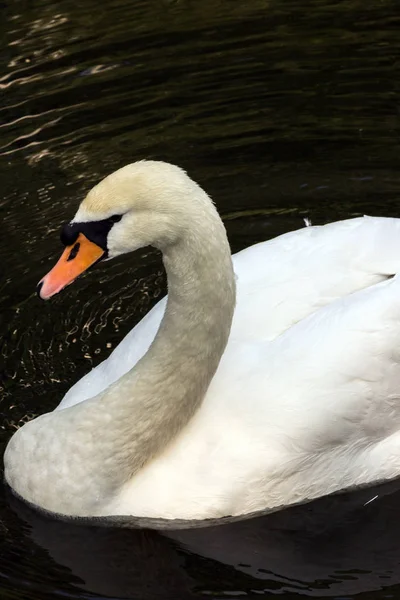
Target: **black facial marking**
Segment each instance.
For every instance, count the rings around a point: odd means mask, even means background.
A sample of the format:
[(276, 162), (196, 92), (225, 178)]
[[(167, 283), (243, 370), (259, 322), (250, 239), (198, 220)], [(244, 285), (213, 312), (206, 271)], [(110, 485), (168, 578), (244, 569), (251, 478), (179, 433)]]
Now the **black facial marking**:
[(78, 241), (73, 247), (68, 257), (67, 262), (73, 260), (77, 255), (80, 248), (80, 244)]
[(74, 227), (75, 226), (70, 224), (67, 224), (63, 225), (60, 233), (60, 237), (61, 241), (65, 246), (69, 246), (75, 243), (78, 237), (79, 233), (79, 231)]
[[(60, 234), (60, 238), (63, 245), (67, 246), (74, 245), (80, 233), (84, 234), (86, 238), (97, 245), (104, 250), (106, 257), (108, 253), (107, 242), (108, 234), (114, 224), (122, 219), (122, 215), (114, 215), (106, 219), (98, 221), (84, 222), (76, 222), (63, 225)], [(73, 254), (75, 246), (74, 246), (68, 259), (71, 260), (75, 257), (79, 249)]]

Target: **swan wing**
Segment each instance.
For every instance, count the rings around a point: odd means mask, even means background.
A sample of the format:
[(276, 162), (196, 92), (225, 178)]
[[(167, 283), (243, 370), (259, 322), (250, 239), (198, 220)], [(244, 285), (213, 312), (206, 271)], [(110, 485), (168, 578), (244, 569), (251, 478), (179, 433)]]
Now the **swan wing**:
[(165, 450), (145, 466), (124, 488), (109, 508), (110, 514), (124, 514), (130, 510), (136, 515), (157, 516), (161, 511), (170, 518), (202, 518), (211, 512), (215, 515), (240, 515), (287, 506), (336, 492), (392, 479), (400, 474), (400, 278), (397, 276), (340, 299), (320, 309), (291, 327), (271, 342), (232, 342), (223, 357), (200, 408), (188, 424)]

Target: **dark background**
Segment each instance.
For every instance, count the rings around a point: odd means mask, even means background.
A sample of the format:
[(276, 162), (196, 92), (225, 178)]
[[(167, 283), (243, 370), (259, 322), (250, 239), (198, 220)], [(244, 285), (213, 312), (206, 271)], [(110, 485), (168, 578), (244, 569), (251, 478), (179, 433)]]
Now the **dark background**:
[[(141, 158), (156, 158), (178, 163), (212, 195), (225, 221), (233, 251), (302, 225), (306, 215), (316, 224), (360, 214), (399, 215), (399, 122), (400, 8), (397, 0), (362, 1), (294, 0), (266, 1), (121, 0), (93, 1), (15, 0), (1, 3), (0, 206), (1, 227), (0, 244), (0, 441), (2, 449), (16, 426), (29, 417), (53, 409), (73, 382), (104, 357), (165, 291), (165, 279), (158, 253), (146, 251), (98, 267), (49, 303), (41, 303), (34, 295), (36, 283), (56, 260), (61, 249), (58, 237), (59, 226), (72, 217), (80, 200), (95, 182), (120, 166)], [(0, 533), (5, 533), (0, 552), (0, 598), (87, 597), (81, 594), (134, 598), (255, 597), (271, 591), (323, 595), (374, 591), (374, 598), (400, 597), (397, 581), (400, 553), (395, 496), (369, 505), (338, 530), (329, 505), (328, 515), (335, 533), (310, 535), (308, 526), (293, 538), (270, 533), (281, 528), (283, 516), (230, 532), (212, 534), (192, 547), (156, 534), (133, 532), (108, 533), (35, 521), (35, 517), (12, 506), (2, 490), (0, 510)], [(122, 554), (127, 559), (129, 586), (124, 578)], [(229, 556), (243, 543), (242, 558)], [(107, 584), (94, 584), (107, 571)], [(215, 548), (206, 559), (201, 548)]]

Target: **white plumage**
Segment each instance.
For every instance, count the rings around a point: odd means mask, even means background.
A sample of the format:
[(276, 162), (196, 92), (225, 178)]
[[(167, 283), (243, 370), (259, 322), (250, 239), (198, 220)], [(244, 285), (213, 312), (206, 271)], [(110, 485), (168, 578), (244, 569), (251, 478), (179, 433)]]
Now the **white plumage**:
[[(128, 381), (138, 360), (145, 354), (157, 332), (167, 304), (164, 298), (126, 337), (108, 358), (72, 387), (54, 413), (40, 427), (40, 418), (19, 431), (12, 441), (6, 455), (6, 479), (21, 496), (49, 510), (71, 514), (122, 515), (194, 519), (243, 514), (309, 500), (336, 491), (397, 477), (400, 473), (400, 313), (400, 219), (362, 217), (318, 227), (309, 226), (243, 250), (233, 257), (238, 297), (229, 339), (217, 370), (197, 411), (164, 447), (121, 483), (109, 483), (103, 452), (81, 453), (85, 469), (73, 470), (64, 454), (75, 452), (74, 466), (79, 462), (79, 438), (74, 435), (73, 450), (70, 431), (85, 431), (85, 412), (74, 413), (90, 397), (93, 410), (99, 393), (112, 397), (113, 413), (107, 414), (108, 426), (118, 439), (120, 423), (118, 397), (128, 393)], [(31, 478), (22, 467), (22, 455), (34, 451), (41, 464), (31, 462), (30, 469), (42, 469), (40, 478)], [(88, 511), (81, 497), (93, 490), (98, 494), (96, 507)], [(91, 416), (91, 436), (82, 438), (82, 444), (101, 444), (94, 434), (96, 425)], [(86, 199), (80, 210), (87, 220), (98, 216)], [(119, 462), (107, 437), (108, 461), (118, 469)], [(130, 166), (141, 172), (144, 164), (163, 171), (163, 163), (141, 163)], [(103, 472), (103, 480), (91, 486), (89, 472)], [(188, 179), (186, 195), (197, 195), (199, 188)], [(62, 487), (68, 488), (69, 508), (63, 511)], [(65, 483), (50, 489), (56, 477)], [(207, 199), (201, 210), (214, 210)], [(172, 179), (175, 171), (166, 171), (165, 177)], [(62, 453), (61, 465), (53, 469)], [(182, 186), (182, 171), (176, 183)], [(219, 256), (214, 253), (213, 260), (218, 264)]]

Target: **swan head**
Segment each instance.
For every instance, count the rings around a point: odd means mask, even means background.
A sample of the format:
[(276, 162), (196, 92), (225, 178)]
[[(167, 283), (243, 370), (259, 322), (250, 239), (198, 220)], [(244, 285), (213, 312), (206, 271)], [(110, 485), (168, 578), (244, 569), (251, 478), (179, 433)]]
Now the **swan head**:
[(204, 206), (204, 199), (208, 198), (198, 185), (188, 177), (184, 171), (177, 166), (159, 161), (141, 161), (126, 166), (108, 176), (93, 188), (89, 192), (81, 203), (73, 220), (62, 227), (61, 234), (61, 241), (65, 248), (63, 253), (56, 265), (38, 284), (38, 296), (43, 299), (49, 298), (71, 283), (82, 273), (101, 260), (112, 258), (148, 245), (153, 245), (164, 251), (169, 246), (176, 243), (200, 212), (192, 209), (195, 204)]

